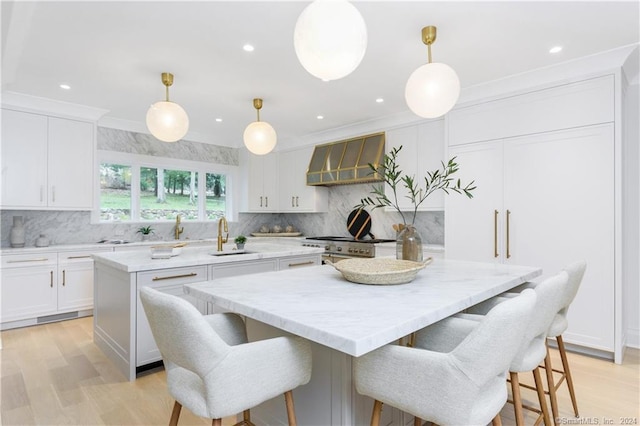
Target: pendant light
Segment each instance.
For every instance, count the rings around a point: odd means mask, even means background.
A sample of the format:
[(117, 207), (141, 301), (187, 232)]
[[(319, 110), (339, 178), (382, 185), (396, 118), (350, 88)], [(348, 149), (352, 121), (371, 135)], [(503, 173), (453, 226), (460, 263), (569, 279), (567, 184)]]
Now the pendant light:
[(442, 63), (432, 63), (431, 54), (431, 45), (436, 41), (436, 27), (428, 26), (422, 29), (422, 39), (428, 48), (428, 63), (415, 70), (411, 75), (405, 87), (405, 99), (410, 109), (419, 116), (426, 118), (435, 118), (446, 114), (456, 104), (460, 91), (460, 84), (459, 79), (455, 71), (447, 65)]
[(246, 128), (243, 135), (244, 143), (248, 150), (254, 154), (259, 155), (263, 155), (267, 154), (273, 150), (277, 142), (277, 136), (275, 131), (272, 126), (268, 123), (260, 120), (260, 111), (264, 100), (257, 98), (253, 100), (253, 105), (257, 112), (257, 121), (250, 123)]
[(189, 120), (188, 116), (182, 107), (176, 103), (169, 101), (169, 88), (173, 83), (174, 74), (168, 73), (162, 73), (161, 76), (162, 83), (166, 86), (166, 101), (159, 101), (153, 104), (149, 109), (146, 116), (146, 123), (149, 130), (153, 136), (162, 141), (167, 142), (175, 142), (184, 137), (188, 130), (189, 126)]
[(367, 45), (367, 32), (366, 25), (362, 16), (352, 4), (345, 0), (316, 0), (305, 8), (297, 20), (294, 32), (294, 45), (296, 54), (303, 67), (312, 75), (326, 81), (339, 79), (348, 75), (358, 67), (364, 56)]

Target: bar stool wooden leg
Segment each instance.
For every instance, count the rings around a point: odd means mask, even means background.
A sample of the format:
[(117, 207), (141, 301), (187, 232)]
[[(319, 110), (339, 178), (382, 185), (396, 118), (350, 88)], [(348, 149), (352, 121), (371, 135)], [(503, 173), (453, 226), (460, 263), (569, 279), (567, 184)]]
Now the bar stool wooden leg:
[(561, 357), (565, 377), (569, 391), (574, 411), (576, 417), (580, 417), (579, 416), (576, 397), (571, 374), (563, 340), (561, 335), (556, 337), (558, 345), (559, 352)]
[(502, 426), (501, 418), (499, 412), (492, 420), (492, 426)]
[(551, 422), (544, 392), (543, 383), (540, 372), (540, 368), (536, 367), (533, 372), (534, 379), (539, 401), (540, 406), (542, 411), (544, 423), (547, 426), (551, 426)]
[(382, 402), (377, 400), (375, 400), (370, 425), (373, 426), (379, 426), (381, 412), (382, 406)]
[(422, 419), (416, 416), (414, 418), (414, 426), (422, 426)]
[(556, 424), (556, 420), (558, 417), (558, 406), (556, 392), (555, 380), (554, 380), (549, 349), (548, 345), (546, 345), (546, 356), (544, 360), (544, 363), (547, 380), (548, 387), (552, 413), (554, 424)]
[(284, 393), (285, 397), (285, 401), (286, 405), (289, 426), (295, 426), (298, 424), (297, 423), (294, 406), (293, 397), (292, 391), (288, 391)]
[(516, 426), (524, 426), (524, 419), (522, 403), (520, 390), (520, 386), (518, 377), (518, 373), (510, 372), (510, 379), (512, 391), (512, 395), (515, 414)]
[(178, 401), (175, 401), (170, 420), (169, 425), (170, 426), (177, 426), (182, 406)]
[(222, 419), (213, 419), (212, 422), (212, 426), (222, 426)]

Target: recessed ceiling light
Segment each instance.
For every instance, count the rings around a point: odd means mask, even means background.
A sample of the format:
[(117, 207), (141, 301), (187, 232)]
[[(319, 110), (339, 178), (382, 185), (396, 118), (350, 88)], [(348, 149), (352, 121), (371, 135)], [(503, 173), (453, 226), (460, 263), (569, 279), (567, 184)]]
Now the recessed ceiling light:
[(216, 118), (215, 121), (217, 122), (221, 122), (224, 120), (221, 118)]
[(383, 103), (384, 101), (384, 99), (382, 98), (378, 98), (374, 101), (376, 101), (376, 103)]
[(556, 54), (554, 53), (558, 53), (563, 50), (562, 46), (553, 46), (549, 51), (549, 53)]
[(60, 84), (59, 87), (65, 90), (70, 90), (71, 86), (67, 84)]
[(246, 44), (243, 46), (243, 50), (249, 52), (250, 52), (254, 51), (254, 46), (253, 46), (249, 44)]
[(320, 115), (319, 116), (318, 114), (317, 119), (320, 120), (324, 119), (324, 116)]

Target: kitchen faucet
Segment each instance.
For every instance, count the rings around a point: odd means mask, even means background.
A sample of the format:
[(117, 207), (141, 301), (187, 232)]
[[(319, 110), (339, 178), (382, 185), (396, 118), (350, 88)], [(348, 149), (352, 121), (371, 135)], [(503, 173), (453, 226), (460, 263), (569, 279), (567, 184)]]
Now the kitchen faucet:
[(179, 213), (176, 218), (175, 233), (175, 239), (179, 241), (180, 235), (184, 230), (184, 228), (182, 227), (180, 227), (181, 219), (181, 217)]
[[(219, 219), (218, 226), (217, 247), (217, 251), (223, 251), (223, 243), (227, 243), (228, 239), (228, 224), (226, 219), (224, 216)], [(223, 239), (222, 234), (222, 226), (224, 223), (224, 231), (226, 235)]]

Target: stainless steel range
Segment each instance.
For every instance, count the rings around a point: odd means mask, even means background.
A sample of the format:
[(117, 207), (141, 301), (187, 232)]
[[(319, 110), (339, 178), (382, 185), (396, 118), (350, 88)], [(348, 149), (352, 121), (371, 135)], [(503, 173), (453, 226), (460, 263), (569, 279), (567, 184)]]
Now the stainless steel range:
[(324, 248), (325, 251), (322, 257), (323, 261), (328, 260), (334, 263), (338, 261), (350, 258), (371, 258), (375, 257), (375, 243), (392, 242), (396, 240), (384, 239), (370, 239), (358, 240), (348, 237), (322, 236), (324, 237), (309, 237), (303, 242), (303, 246)]

